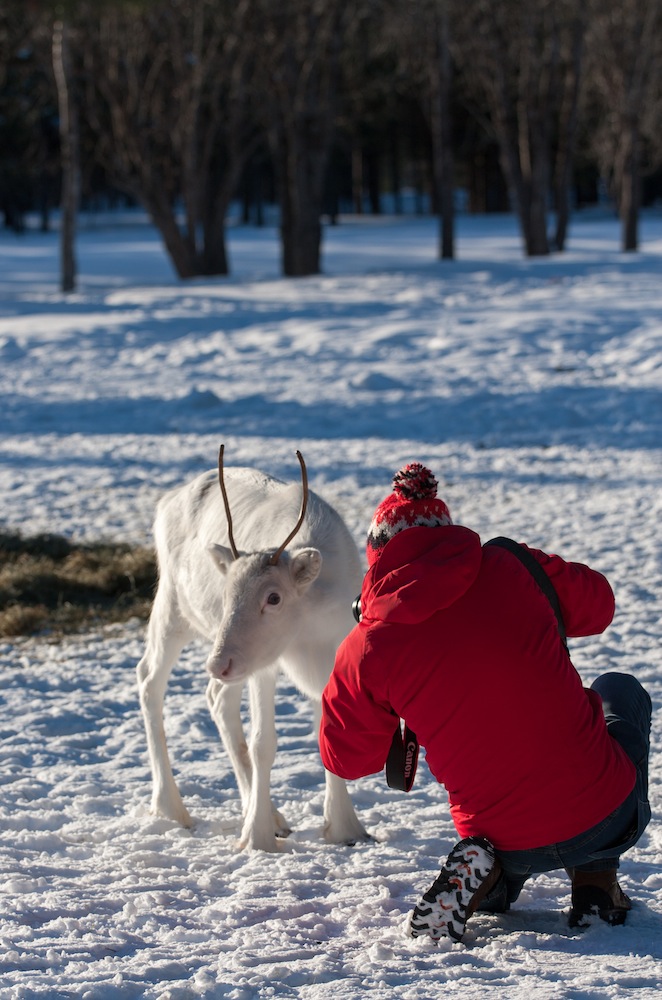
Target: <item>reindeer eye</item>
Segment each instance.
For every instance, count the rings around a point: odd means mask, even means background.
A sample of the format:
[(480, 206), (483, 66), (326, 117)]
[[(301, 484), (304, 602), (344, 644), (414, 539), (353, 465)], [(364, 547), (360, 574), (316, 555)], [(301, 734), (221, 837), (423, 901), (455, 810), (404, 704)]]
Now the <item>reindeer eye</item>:
[(281, 602), (281, 597), (277, 592), (273, 592), (268, 595), (267, 602), (270, 605), (277, 605)]

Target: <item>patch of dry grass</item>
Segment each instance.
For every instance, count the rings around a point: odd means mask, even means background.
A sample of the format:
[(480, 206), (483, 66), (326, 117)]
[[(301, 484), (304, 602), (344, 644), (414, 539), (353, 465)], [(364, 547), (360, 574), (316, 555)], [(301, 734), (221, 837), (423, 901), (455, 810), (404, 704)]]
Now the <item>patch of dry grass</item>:
[(144, 619), (148, 617), (156, 584), (157, 575), (155, 554), (151, 549), (111, 543), (75, 544), (61, 536), (46, 534), (25, 538), (19, 534), (0, 532), (0, 637), (45, 633), (60, 634), (80, 631), (103, 624), (123, 621), (136, 616)]

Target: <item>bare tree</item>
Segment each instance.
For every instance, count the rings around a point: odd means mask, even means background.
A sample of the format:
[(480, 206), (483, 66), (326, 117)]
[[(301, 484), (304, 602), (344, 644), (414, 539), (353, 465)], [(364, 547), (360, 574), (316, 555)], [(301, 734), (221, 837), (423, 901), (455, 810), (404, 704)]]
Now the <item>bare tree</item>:
[(160, 233), (180, 278), (228, 273), (225, 233), (226, 214), (242, 168), (256, 143), (257, 132), (249, 114), (250, 78), (253, 69), (255, 35), (251, 30), (252, 0), (155, 0), (151, 3), (86, 4), (84, 58), (88, 88), (88, 106), (99, 142), (98, 155), (116, 181), (145, 205)]
[(52, 31), (52, 50), (53, 68), (58, 97), (61, 171), (61, 213), (60, 246), (61, 286), (62, 292), (72, 292), (76, 286), (75, 236), (79, 194), (79, 139), (77, 109), (74, 94), (74, 85), (70, 52), (69, 27), (65, 19), (55, 19)]
[(339, 61), (346, 21), (353, 11), (343, 0), (255, 0), (261, 41), (261, 98), (264, 126), (268, 134), (278, 183), (281, 219), (282, 268), (286, 276), (304, 276), (320, 272), (323, 199), (328, 159), (336, 122), (336, 111), (339, 87)]
[(636, 250), (638, 246), (638, 228), (644, 147), (648, 139), (653, 146), (660, 141), (660, 80), (662, 76), (662, 0), (622, 0), (618, 3), (603, 4), (596, 0), (591, 0), (591, 13), (588, 36), (591, 93), (597, 105), (598, 117), (591, 125), (592, 146), (605, 177), (610, 184), (615, 197), (621, 222), (621, 244), (624, 251)]
[(14, 81), (14, 66), (17, 52), (25, 43), (29, 33), (25, 12), (20, 11), (16, 4), (4, 4), (0, 9), (0, 211), (3, 215), (5, 224), (20, 232), (24, 226), (19, 193), (25, 164), (24, 157), (27, 144), (24, 139), (25, 113), (26, 102), (22, 90)]
[(8, 63), (13, 51), (14, 45), (14, 37), (15, 30), (13, 22), (12, 13), (10, 9), (0, 9), (0, 87), (4, 86), (6, 80)]
[(556, 210), (556, 229), (553, 241), (553, 248), (560, 251), (565, 248), (571, 208), (570, 198), (578, 137), (580, 101), (584, 79), (587, 12), (585, 0), (581, 0), (575, 5), (570, 5), (565, 13), (564, 28), (560, 38), (562, 66), (558, 105), (553, 182)]
[[(453, 0), (454, 52), (477, 107), (483, 106), (489, 114), (482, 119), (498, 141), (502, 167), (513, 207), (518, 216), (527, 255), (540, 255), (549, 253), (547, 219), (553, 172), (553, 152), (556, 142), (563, 151), (564, 163), (558, 173), (559, 183), (566, 184), (572, 155), (575, 131), (575, 111), (579, 85), (584, 0)], [(561, 127), (561, 106), (565, 107)]]
[(340, 148), (349, 155), (351, 174), (351, 192), (354, 212), (361, 215), (364, 210), (364, 198), (367, 190), (371, 211), (377, 215), (381, 210), (381, 157), (385, 147), (384, 136), (388, 132), (391, 165), (392, 159), (395, 121), (397, 117), (397, 86), (394, 82), (395, 62), (392, 45), (385, 31), (386, 12), (390, 4), (378, 2), (374, 3), (361, 3), (359, 10), (350, 20), (344, 33), (341, 55), (341, 88), (337, 122), (337, 142)]
[(393, 5), (390, 20), (392, 43), (399, 55), (403, 71), (416, 94), (430, 133), (432, 153), (433, 202), (440, 215), (439, 244), (439, 257), (451, 260), (454, 256), (454, 192), (455, 182), (451, 93), (453, 70), (450, 39), (451, 35), (450, 0), (404, 0)]
[(53, 78), (53, 20), (46, 3), (35, 0), (10, 0), (0, 6), (0, 213), (4, 214), (6, 224), (20, 233), (25, 228), (24, 213), (38, 201), (42, 210), (42, 225), (47, 229), (48, 197), (59, 197), (60, 181), (60, 149), (58, 135), (59, 116)]

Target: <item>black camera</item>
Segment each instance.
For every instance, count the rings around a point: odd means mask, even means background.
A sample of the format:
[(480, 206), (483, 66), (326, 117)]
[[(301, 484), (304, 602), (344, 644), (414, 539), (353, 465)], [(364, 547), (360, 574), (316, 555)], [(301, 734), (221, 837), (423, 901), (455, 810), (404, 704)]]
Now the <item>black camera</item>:
[(357, 623), (362, 620), (360, 595), (356, 597), (356, 598), (352, 604), (352, 611), (355, 619)]

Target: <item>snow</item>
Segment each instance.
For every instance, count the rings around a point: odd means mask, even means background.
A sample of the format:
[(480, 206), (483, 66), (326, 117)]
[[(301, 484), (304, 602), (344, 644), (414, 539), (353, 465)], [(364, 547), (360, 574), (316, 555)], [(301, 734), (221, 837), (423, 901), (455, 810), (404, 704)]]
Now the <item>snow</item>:
[[(280, 278), (276, 230), (235, 227), (228, 236), (233, 276), (184, 284), (176, 280), (155, 233), (140, 217), (88, 219), (79, 236), (80, 290), (67, 298), (57, 290), (57, 234), (0, 235), (0, 526), (25, 532), (54, 531), (78, 540), (117, 539), (149, 544), (154, 504), (163, 491), (214, 466), (220, 441), (226, 444), (226, 464), (251, 464), (284, 478), (298, 479), (297, 447), (304, 453), (312, 486), (341, 511), (361, 548), (372, 513), (402, 461), (421, 460), (434, 469), (454, 518), (487, 538), (503, 533), (594, 566), (609, 576), (617, 595), (617, 617), (605, 635), (571, 643), (575, 662), (587, 684), (606, 668), (635, 673), (650, 691), (657, 711), (662, 695), (660, 632), (662, 481), (662, 217), (653, 211), (643, 217), (641, 252), (620, 254), (617, 221), (605, 215), (580, 215), (574, 220), (567, 253), (547, 259), (525, 260), (512, 217), (459, 217), (457, 262), (435, 261), (436, 222), (426, 218), (349, 218), (325, 231), (323, 276), (294, 281)], [(133, 622), (54, 643), (48, 636), (1, 642), (0, 998), (306, 998), (530, 998), (586, 1000), (657, 996), (662, 978), (662, 772), (659, 722), (654, 718), (651, 793), (654, 819), (640, 843), (622, 859), (621, 882), (637, 902), (625, 927), (592, 926), (581, 933), (567, 928), (568, 879), (559, 871), (531, 880), (511, 914), (474, 916), (462, 944), (413, 940), (405, 935), (408, 913), (456, 840), (444, 794), (422, 763), (410, 795), (389, 790), (382, 774), (351, 783), (352, 800), (376, 842), (351, 848), (327, 845), (320, 834), (324, 782), (308, 702), (284, 681), (279, 688), (273, 796), (295, 831), (277, 855), (234, 850), (242, 818), (234, 778), (205, 706), (204, 646), (186, 649), (165, 698), (168, 740), (180, 787), (197, 823), (191, 832), (149, 815), (150, 779), (133, 669), (142, 652), (144, 626)]]

